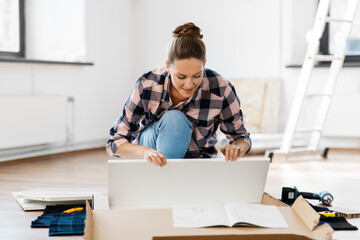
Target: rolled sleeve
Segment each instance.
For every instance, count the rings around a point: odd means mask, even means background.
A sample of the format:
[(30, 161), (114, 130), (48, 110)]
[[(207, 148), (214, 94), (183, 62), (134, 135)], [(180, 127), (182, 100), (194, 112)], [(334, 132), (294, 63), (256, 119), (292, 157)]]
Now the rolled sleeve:
[(246, 153), (250, 151), (252, 144), (250, 137), (250, 133), (246, 129), (244, 125), (243, 118), (243, 113), (242, 113), (240, 101), (236, 94), (234, 87), (229, 82), (229, 86), (226, 88), (223, 101), (222, 111), (219, 117), (220, 121), (220, 130), (225, 134), (227, 139), (228, 139), (230, 144), (234, 143), (233, 142), (241, 139), (249, 143), (249, 149)]
[(126, 102), (121, 115), (116, 121), (113, 126), (110, 130), (110, 138), (107, 142), (106, 148), (107, 152), (110, 156), (116, 155), (117, 149), (123, 144), (127, 142), (131, 142), (132, 137), (134, 133), (138, 130), (139, 126), (139, 119), (144, 115), (144, 111), (142, 103), (140, 96), (142, 89), (142, 85), (140, 79), (139, 79), (132, 93)]

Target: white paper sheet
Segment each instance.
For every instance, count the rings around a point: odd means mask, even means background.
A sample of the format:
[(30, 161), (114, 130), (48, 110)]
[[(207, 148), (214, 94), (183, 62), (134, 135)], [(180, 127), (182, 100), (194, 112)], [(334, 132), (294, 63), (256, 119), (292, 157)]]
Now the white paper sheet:
[(285, 220), (276, 206), (267, 206), (259, 204), (250, 204), (238, 202), (231, 202), (223, 204), (215, 204), (193, 205), (177, 205), (173, 206), (173, 221), (174, 227), (185, 228), (220, 226), (240, 226), (253, 226), (273, 228), (287, 228), (288, 226)]
[(230, 202), (225, 204), (225, 208), (231, 225), (238, 223), (248, 223), (257, 226), (261, 227), (276, 228), (287, 228), (288, 226), (285, 220), (276, 206), (265, 205), (259, 204), (249, 204), (238, 202)]
[(205, 204), (203, 205), (176, 205), (172, 207), (173, 219), (174, 227), (185, 228), (192, 228), (210, 226), (220, 226), (218, 225), (227, 226), (231, 226), (229, 221), (223, 204)]

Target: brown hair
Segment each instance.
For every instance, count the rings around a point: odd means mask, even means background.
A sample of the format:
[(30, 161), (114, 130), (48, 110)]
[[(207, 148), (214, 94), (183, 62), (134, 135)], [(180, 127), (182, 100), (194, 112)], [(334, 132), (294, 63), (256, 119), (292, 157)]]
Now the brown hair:
[(179, 60), (191, 58), (195, 58), (201, 60), (205, 65), (206, 61), (206, 50), (205, 45), (202, 39), (203, 35), (200, 34), (201, 29), (191, 22), (189, 22), (184, 24), (177, 27), (173, 32), (173, 36), (174, 38), (170, 44), (168, 48), (168, 55), (167, 62), (169, 65), (173, 64), (175, 60)]

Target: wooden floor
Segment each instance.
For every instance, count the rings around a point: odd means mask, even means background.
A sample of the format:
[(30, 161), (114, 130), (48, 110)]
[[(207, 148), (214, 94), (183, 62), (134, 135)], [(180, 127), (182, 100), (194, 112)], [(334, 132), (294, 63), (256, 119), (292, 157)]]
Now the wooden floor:
[[(25, 212), (20, 208), (12, 197), (11, 192), (24, 190), (39, 187), (107, 187), (107, 162), (109, 158), (103, 149), (92, 150), (21, 160), (5, 163), (0, 163), (0, 239), (48, 239), (48, 229), (30, 229), (30, 223), (40, 215), (40, 211)], [(334, 205), (339, 206), (360, 209), (360, 151), (347, 151), (331, 150), (327, 160), (308, 160), (286, 162), (276, 161), (271, 163), (265, 191), (280, 199), (282, 186), (297, 186), (300, 191), (310, 191), (319, 192), (326, 189), (334, 195)], [(337, 239), (360, 239), (360, 231), (339, 231), (333, 236)], [(64, 239), (82, 239), (82, 237), (58, 237)], [(360, 227), (360, 221), (357, 219), (350, 221)]]

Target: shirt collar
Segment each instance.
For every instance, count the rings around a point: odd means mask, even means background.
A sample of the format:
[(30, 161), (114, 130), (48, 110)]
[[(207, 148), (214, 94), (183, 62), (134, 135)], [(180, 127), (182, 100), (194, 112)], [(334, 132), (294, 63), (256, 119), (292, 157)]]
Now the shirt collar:
[(202, 89), (204, 80), (204, 76), (199, 86), (191, 98), (187, 100), (187, 103), (191, 102), (195, 105), (198, 105), (200, 103), (200, 99), (202, 94)]
[(166, 73), (166, 74), (163, 87), (163, 91), (162, 95), (161, 100), (162, 101), (170, 102), (170, 74)]
[(204, 68), (203, 77), (203, 78), (198, 88), (194, 93), (193, 96), (192, 96), (190, 101), (195, 105), (199, 105), (200, 103), (202, 93), (203, 89), (204, 81), (206, 81), (207, 78), (205, 69)]
[[(186, 101), (184, 105), (189, 104), (187, 103), (191, 102), (196, 105), (197, 105), (201, 102), (200, 101), (202, 90), (204, 80), (206, 77), (206, 73), (204, 69), (204, 73), (203, 78), (199, 86), (192, 96), (187, 100)], [(164, 101), (171, 103), (170, 102), (170, 90), (171, 78), (171, 74), (168, 74), (168, 72), (165, 78), (163, 92), (161, 100)]]

